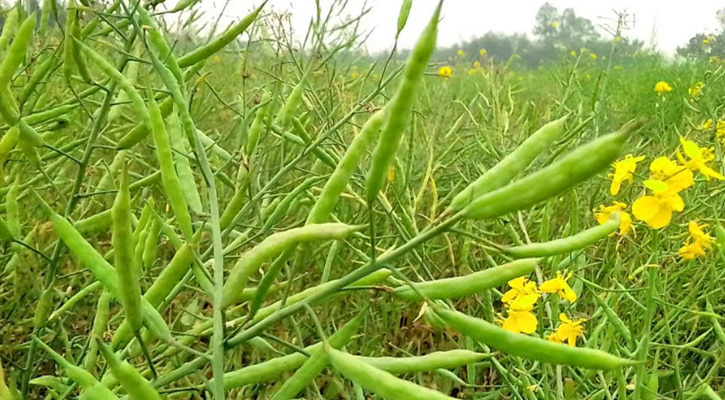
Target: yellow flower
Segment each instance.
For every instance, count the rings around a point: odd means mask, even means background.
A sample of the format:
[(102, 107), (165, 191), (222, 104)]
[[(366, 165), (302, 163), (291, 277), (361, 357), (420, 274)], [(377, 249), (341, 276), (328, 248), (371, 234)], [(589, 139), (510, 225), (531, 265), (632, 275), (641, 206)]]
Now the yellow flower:
[(474, 61), (473, 66), (476, 69), (481, 69), (482, 67), (480, 62), (478, 61)]
[(554, 29), (558, 28), (559, 24), (559, 22), (557, 21), (553, 21), (551, 25)]
[(615, 202), (610, 206), (599, 205), (599, 211), (595, 211), (595, 218), (599, 224), (603, 224), (608, 221), (613, 213), (619, 212), (620, 216), (620, 224), (619, 235), (625, 235), (632, 227), (632, 222), (630, 214), (624, 211), (628, 205), (621, 202)]
[(536, 331), (538, 320), (532, 311), (535, 303), (539, 299), (539, 294), (529, 294), (518, 298), (513, 302), (512, 302), (507, 310), (507, 318), (500, 320), (503, 329), (516, 333), (523, 333), (530, 334)]
[(350, 77), (353, 79), (357, 79), (360, 76), (358, 72), (354, 71), (350, 73)]
[(452, 71), (451, 67), (447, 66), (442, 66), (444, 67), (440, 67), (438, 71), (438, 76), (448, 78), (452, 76)]
[(487, 55), (487, 51), (485, 49), (481, 48), (479, 51), (479, 55), (482, 56), (482, 57)]
[(634, 157), (631, 153), (624, 157), (626, 158), (614, 162), (613, 166), (615, 170), (614, 173), (609, 175), (613, 179), (610, 188), (610, 193), (613, 195), (617, 195), (621, 189), (621, 184), (625, 181), (631, 182), (638, 163), (645, 159), (645, 156)]
[(716, 56), (711, 56), (710, 58), (710, 62), (713, 63), (719, 63), (720, 61), (720, 59)]
[(592, 60), (596, 60), (597, 59), (597, 55), (595, 53), (591, 53), (590, 56), (590, 57)]
[(622, 38), (620, 36), (616, 36), (615, 38), (615, 42), (621, 42)]
[(714, 152), (714, 148), (701, 148), (694, 142), (686, 139), (680, 136), (680, 142), (685, 155), (690, 159), (686, 161), (678, 148), (676, 155), (678, 159), (683, 166), (692, 171), (698, 171), (704, 175), (707, 180), (714, 178), (720, 180), (725, 180), (725, 177), (705, 164), (715, 159)]
[(458, 53), (458, 57), (462, 57), (461, 58), (465, 56), (465, 52), (462, 50), (458, 50), (457, 55)]
[(683, 247), (678, 250), (678, 254), (685, 260), (692, 260), (700, 256), (705, 256), (706, 254), (703, 247), (697, 242), (690, 243), (686, 243)]
[(700, 94), (704, 84), (703, 82), (697, 82), (690, 88), (688, 90), (689, 95), (694, 98), (698, 96)]
[(467, 69), (469, 70), (467, 71), (468, 75), (475, 75), (478, 71), (476, 69), (472, 68), (471, 69)]
[(571, 50), (570, 53), (569, 53), (571, 57), (576, 57), (577, 54), (576, 53), (574, 50)]
[(712, 246), (712, 242), (713, 238), (711, 236), (704, 232), (703, 228), (707, 227), (707, 224), (698, 224), (697, 221), (690, 221), (688, 224), (688, 230), (690, 238), (696, 242), (700, 243), (704, 247), (710, 249)]
[(670, 92), (674, 89), (665, 81), (660, 81), (655, 84), (654, 91), (660, 94)]
[(681, 257), (686, 260), (691, 260), (699, 256), (706, 256), (705, 249), (711, 249), (713, 239), (711, 236), (704, 232), (703, 228), (707, 226), (706, 224), (698, 224), (697, 221), (690, 221), (688, 224), (688, 229), (689, 235), (684, 245), (678, 252)]
[(579, 319), (574, 321), (569, 319), (563, 312), (559, 316), (560, 323), (555, 332), (552, 333), (546, 338), (550, 341), (561, 343), (567, 342), (570, 346), (574, 347), (576, 344), (577, 337), (583, 336), (583, 327), (580, 325), (586, 321), (583, 319)]
[(565, 278), (560, 271), (557, 271), (557, 277), (542, 283), (539, 288), (542, 292), (547, 293), (557, 293), (562, 299), (567, 300), (571, 303), (575, 302), (577, 298), (576, 293), (570, 287), (567, 282), (573, 274), (569, 273)]
[(389, 183), (392, 183), (394, 179), (395, 174), (395, 170), (393, 166), (391, 165), (388, 170), (387, 179)]
[[(713, 123), (713, 121), (712, 119), (708, 119), (702, 122), (704, 123), (701, 124), (699, 129), (702, 130), (708, 130), (712, 127)], [(718, 122), (720, 122), (719, 120)]]
[(524, 296), (532, 294), (537, 294), (536, 283), (530, 281), (524, 277), (519, 277), (509, 281), (508, 285), (512, 288), (504, 294), (502, 298), (502, 302), (507, 303), (511, 303)]
[(632, 212), (636, 218), (645, 222), (651, 227), (655, 229), (659, 229), (668, 225), (671, 221), (673, 211), (681, 212), (684, 208), (684, 202), (677, 192), (667, 182), (655, 179), (651, 179), (644, 182), (645, 186), (653, 191), (653, 195), (640, 197), (632, 204)]
[(663, 181), (668, 185), (669, 189), (675, 192), (679, 192), (694, 185), (694, 178), (692, 172), (683, 166), (681, 166), (666, 157), (662, 156), (654, 159), (650, 165), (651, 179)]
[(716, 130), (716, 136), (720, 138), (724, 136), (725, 136), (725, 120), (719, 120), (717, 121)]

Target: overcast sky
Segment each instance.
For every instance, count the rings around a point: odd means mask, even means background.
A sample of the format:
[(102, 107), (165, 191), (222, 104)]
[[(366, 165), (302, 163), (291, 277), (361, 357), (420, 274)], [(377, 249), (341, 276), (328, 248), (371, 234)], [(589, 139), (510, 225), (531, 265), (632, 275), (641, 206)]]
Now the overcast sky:
[[(715, 31), (718, 25), (715, 16), (717, 10), (725, 6), (725, 1), (707, 0), (599, 0), (549, 0), (557, 9), (574, 8), (577, 14), (590, 19), (596, 24), (604, 23), (606, 18), (615, 17), (613, 10), (626, 11), (636, 16), (635, 27), (623, 36), (641, 39), (665, 52), (671, 54), (697, 32)], [(444, 4), (439, 32), (439, 45), (448, 46), (467, 40), (490, 31), (506, 33), (531, 33), (537, 10), (545, 1), (536, 0), (447, 0)], [(374, 31), (366, 43), (368, 50), (377, 51), (392, 47), (398, 12), (402, 0), (367, 0), (367, 4), (373, 8), (363, 21), (363, 28)], [(411, 47), (428, 19), (438, 0), (414, 0), (409, 22), (400, 40), (403, 47)], [(281, 11), (292, 11), (294, 27), (303, 32), (314, 11), (315, 0), (271, 0), (266, 8)], [(239, 18), (255, 5), (262, 4), (260, 0), (232, 0), (224, 14), (226, 18)], [(203, 7), (210, 11), (222, 4), (224, 0), (202, 0)], [(358, 0), (348, 0), (352, 6), (351, 13), (361, 8), (365, 2)], [(322, 4), (329, 4), (330, 0), (320, 0)]]

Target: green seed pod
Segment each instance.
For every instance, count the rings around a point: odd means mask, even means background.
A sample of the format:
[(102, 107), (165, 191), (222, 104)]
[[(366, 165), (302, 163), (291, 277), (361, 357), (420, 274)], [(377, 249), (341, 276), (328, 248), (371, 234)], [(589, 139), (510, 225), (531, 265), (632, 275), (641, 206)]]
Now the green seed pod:
[(8, 86), (15, 72), (25, 59), (29, 45), (32, 41), (36, 18), (35, 14), (32, 14), (20, 25), (0, 65), (0, 87), (4, 88)]
[(223, 230), (230, 226), (239, 212), (242, 208), (246, 199), (248, 185), (249, 185), (251, 177), (246, 163), (242, 161), (239, 166), (238, 172), (236, 178), (235, 192), (232, 198), (225, 208), (220, 217), (220, 228)]
[(49, 322), (53, 321), (57, 319), (64, 313), (72, 308), (77, 303), (85, 298), (90, 294), (100, 289), (103, 285), (97, 281), (83, 287), (78, 293), (77, 293), (63, 303), (63, 305), (54, 311), (52, 313), (48, 319)]
[(189, 53), (178, 59), (178, 64), (180, 68), (184, 68), (192, 66), (210, 57), (233, 41), (242, 33), (254, 22), (266, 3), (266, 0), (258, 8), (210, 42), (207, 44)]
[(188, 8), (192, 7), (201, 0), (180, 0), (176, 5), (169, 13), (173, 13), (180, 12)]
[(187, 204), (191, 212), (195, 214), (201, 214), (203, 210), (201, 199), (194, 177), (190, 162), (186, 155), (190, 153), (189, 145), (187, 141), (183, 136), (181, 132), (181, 126), (177, 113), (172, 113), (167, 121), (167, 129), (176, 169)]
[[(298, 303), (338, 283), (338, 280), (331, 280), (331, 281), (306, 289), (287, 298), (284, 304), (289, 306), (290, 305)], [(364, 286), (374, 285), (384, 281), (391, 275), (391, 271), (387, 269), (381, 269), (349, 285), (349, 287)], [(269, 316), (282, 307), (282, 301), (278, 301), (268, 306), (261, 308), (256, 314), (252, 322), (256, 323)]]
[(76, 46), (80, 46), (82, 53), (107, 75), (111, 77), (119, 86), (123, 90), (126, 92), (130, 99), (135, 112), (141, 120), (147, 130), (141, 132), (141, 136), (131, 136), (131, 132), (119, 140), (116, 146), (118, 150), (129, 148), (137, 143), (144, 138), (151, 128), (151, 122), (149, 112), (143, 99), (136, 90), (131, 82), (130, 82), (112, 65), (103, 57), (82, 43), (76, 42)]
[(183, 75), (175, 57), (165, 37), (161, 32), (156, 22), (152, 19), (147, 10), (143, 7), (136, 7), (141, 24), (145, 25), (144, 29), (147, 34), (148, 42), (176, 78), (180, 84), (183, 84)]
[(563, 157), (554, 163), (542, 169), (504, 187), (478, 197), (461, 211), (464, 217), (474, 219), (490, 219), (512, 212), (530, 207), (542, 201), (559, 194), (607, 168), (619, 157), (629, 135), (643, 124), (643, 120), (636, 120), (628, 123), (618, 131), (601, 137), (581, 146)]
[(3, 51), (8, 44), (20, 25), (20, 14), (19, 7), (13, 7), (7, 14), (4, 22), (2, 32), (0, 35), (0, 51)]
[[(165, 300), (173, 290), (175, 286), (179, 283), (189, 270), (194, 259), (192, 248), (194, 246), (188, 243), (181, 246), (172, 259), (144, 294), (144, 299), (152, 306), (156, 308)], [(111, 343), (114, 348), (117, 348), (131, 339), (133, 333), (128, 320), (125, 320), (115, 332)]]
[(34, 331), (38, 332), (45, 326), (52, 311), (54, 306), (53, 301), (53, 294), (54, 290), (51, 286), (43, 291), (37, 304), (33, 321), (33, 327)]
[(148, 230), (148, 234), (146, 236), (143, 248), (142, 257), (142, 264), (147, 268), (151, 268), (156, 260), (158, 247), (158, 241), (161, 229), (160, 225), (156, 219), (152, 219), (149, 224)]
[[(121, 116), (126, 106), (130, 99), (128, 95), (125, 91), (121, 90), (117, 95), (113, 102), (113, 106), (108, 114), (107, 121), (110, 123), (117, 121)], [(139, 66), (139, 62), (129, 61), (125, 70), (125, 76), (128, 81), (134, 83), (137, 79)], [(141, 50), (143, 47), (139, 42), (134, 48), (134, 57), (140, 58), (142, 54)]]
[[(304, 362), (290, 379), (285, 380), (282, 386), (271, 398), (271, 400), (286, 400), (296, 398), (297, 394), (310, 384), (314, 378), (320, 374), (328, 366), (328, 359), (324, 347), (321, 346), (310, 353), (310, 357)], [(345, 346), (350, 339), (352, 335), (347, 336), (341, 339), (348, 339), (344, 342), (335, 340), (334, 347), (339, 348)], [(354, 320), (361, 320), (365, 315), (367, 310), (363, 310)], [(354, 323), (359, 325), (359, 321)]]
[(139, 332), (143, 324), (143, 314), (141, 308), (141, 298), (139, 269), (134, 256), (133, 231), (131, 224), (131, 202), (128, 179), (127, 166), (123, 166), (119, 181), (119, 189), (112, 208), (113, 233), (112, 238), (114, 253), (114, 263), (120, 285), (121, 301), (127, 318), (130, 322), (134, 332)]
[(99, 338), (107, 331), (110, 314), (110, 305), (112, 296), (110, 292), (106, 290), (104, 290), (99, 297), (97, 303), (96, 312), (91, 330), (90, 342), (88, 350), (85, 355), (84, 366), (87, 371), (94, 371), (97, 367), (97, 362)]
[[(297, 369), (305, 363), (308, 357), (300, 353), (294, 353), (289, 355), (272, 359), (264, 362), (239, 369), (235, 371), (228, 372), (224, 374), (224, 384), (225, 390), (236, 388), (252, 384), (275, 380), (282, 376), (285, 372)], [(359, 314), (328, 338), (328, 344), (334, 348), (339, 348), (345, 345), (357, 331), (364, 318), (366, 313), (359, 313)], [(314, 345), (306, 347), (305, 350), (308, 354), (314, 354), (320, 350), (324, 350), (323, 343), (318, 343)], [(213, 379), (209, 383), (210, 387), (213, 383)]]
[[(69, 389), (70, 381), (69, 379), (55, 376), (49, 376), (48, 375), (35, 378), (29, 381), (30, 385), (42, 386), (53, 390), (59, 393), (62, 393)], [(11, 400), (13, 399), (11, 396)]]
[(99, 348), (105, 359), (112, 373), (121, 384), (124, 389), (128, 394), (131, 400), (161, 400), (162, 397), (159, 394), (153, 387), (134, 367), (114, 353), (109, 346), (99, 341)]
[(245, 149), (246, 158), (251, 158), (253, 155), (259, 140), (262, 129), (264, 126), (267, 114), (271, 101), (271, 93), (268, 91), (264, 91), (260, 104), (263, 104), (257, 111), (250, 127)]
[[(463, 276), (419, 283), (415, 285), (418, 291), (430, 299), (452, 299), (461, 298), (504, 285), (509, 281), (518, 277), (528, 275), (533, 272), (538, 264), (539, 259), (532, 258), (519, 260), (471, 274)], [(394, 294), (398, 297), (410, 301), (417, 301), (422, 300), (419, 294), (408, 286), (402, 286), (395, 289)]]
[(374, 151), (370, 169), (367, 176), (366, 183), (367, 199), (368, 203), (372, 203), (385, 183), (389, 167), (393, 162), (403, 134), (410, 120), (417, 89), (421, 81), (428, 62), (435, 48), (437, 36), (437, 29), (442, 3), (439, 3), (428, 25), (424, 30), (417, 42), (408, 59), (403, 75), (403, 79), (394, 96), (386, 106), (387, 119), (382, 128), (379, 141)]
[(316, 182), (319, 178), (315, 176), (303, 180), (303, 182), (298, 185), (286, 196), (282, 200), (266, 220), (260, 232), (266, 232), (282, 220), (292, 204), (296, 200)]
[(66, 26), (66, 29), (70, 30), (70, 39), (73, 44), (70, 49), (76, 69), (85, 82), (91, 83), (92, 79), (85, 59), (82, 54), (79, 46), (77, 45), (82, 39), (80, 24), (81, 24), (80, 17), (81, 19), (80, 11), (74, 0), (70, 0), (67, 8), (68, 22)]
[(0, 241), (5, 242), (10, 242), (15, 239), (15, 237), (12, 232), (10, 228), (5, 221), (5, 220), (0, 217)]
[(400, 34), (404, 28), (406, 24), (411, 10), (412, 4), (412, 0), (403, 0), (399, 13), (397, 24), (397, 29), (395, 37), (396, 41), (398, 39)]
[(440, 369), (452, 369), (479, 362), (490, 357), (489, 354), (473, 352), (474, 351), (458, 349), (459, 350), (440, 351), (431, 353), (423, 356), (407, 357), (368, 357), (356, 356), (357, 359), (385, 371), (395, 375), (400, 375), (425, 372), (430, 372)]
[(224, 286), (224, 301), (222, 307), (227, 307), (237, 302), (240, 294), (245, 287), (251, 275), (258, 270), (262, 263), (274, 257), (293, 245), (306, 242), (321, 240), (342, 239), (361, 229), (361, 226), (355, 226), (339, 223), (307, 225), (303, 227), (291, 229), (271, 235), (243, 255), (234, 266)]
[(2, 137), (0, 140), (0, 166), (4, 165), (7, 160), (9, 155), (17, 143), (20, 134), (18, 125), (13, 125)]
[(475, 199), (485, 194), (509, 184), (512, 179), (527, 168), (542, 152), (551, 147), (564, 131), (566, 116), (546, 124), (534, 133), (522, 143), (510, 154), (455, 196), (451, 203), (450, 208), (455, 211), (459, 211)]
[[(91, 271), (95, 278), (116, 298), (120, 299), (126, 294), (122, 294), (117, 272), (78, 232), (68, 220), (57, 214), (36, 194), (39, 204), (49, 216), (56, 232), (60, 238), (66, 245), (75, 258), (79, 260), (82, 265)], [(154, 307), (150, 305), (147, 301), (143, 300), (141, 306), (146, 327), (158, 337), (167, 340), (172, 340), (170, 331), (163, 318)]]
[(486, 321), (455, 311), (438, 308), (434, 310), (450, 327), (463, 334), (500, 351), (516, 356), (538, 361), (556, 364), (568, 365), (597, 370), (609, 370), (636, 365), (636, 361), (619, 358), (603, 351), (585, 348), (578, 348), (522, 334), (513, 333)]
[[(50, 19), (50, 16), (53, 11), (53, 5), (55, 2), (55, 0), (43, 0), (41, 15), (38, 30), (39, 36), (45, 37), (48, 27), (48, 23)], [(0, 46), (0, 50), (2, 49)]]
[[(34, 92), (37, 86), (49, 73), (57, 64), (59, 61), (54, 55), (50, 55), (39, 65), (23, 88), (18, 98), (18, 101), (21, 107), (23, 106)], [(29, 124), (34, 125), (30, 121)]]
[(584, 248), (595, 243), (613, 233), (620, 227), (620, 213), (615, 213), (607, 222), (569, 237), (542, 243), (535, 243), (519, 246), (503, 248), (503, 253), (515, 258), (542, 257), (568, 253)]
[(175, 169), (169, 138), (160, 109), (151, 95), (148, 95), (148, 105), (151, 118), (151, 129), (156, 147), (156, 152), (162, 175), (162, 180), (163, 186), (172, 209), (183, 234), (186, 240), (191, 240), (193, 233), (191, 218), (181, 184)]
[(308, 67), (300, 81), (291, 92), (275, 118), (273, 124), (283, 130), (285, 130), (291, 125), (292, 119), (297, 108), (302, 101), (302, 99), (307, 82), (308, 77), (312, 67)]
[(335, 369), (346, 377), (362, 387), (385, 399), (393, 400), (398, 399), (425, 400), (452, 400), (453, 398), (436, 391), (415, 384), (398, 378), (363, 361), (356, 357), (341, 351), (330, 348), (326, 349), (331, 364)]
[(54, 351), (37, 337), (33, 337), (33, 340), (50, 355), (53, 359), (65, 372), (67, 376), (81, 387), (83, 392), (83, 397), (95, 400), (118, 400), (118, 397), (109, 389), (95, 379), (93, 375), (83, 369), (72, 364), (66, 360), (59, 354)]
[(330, 177), (324, 186), (322, 192), (313, 206), (308, 215), (306, 223), (311, 224), (327, 222), (330, 214), (336, 205), (339, 199), (341, 194), (347, 185), (355, 169), (358, 165), (365, 152), (369, 147), (377, 136), (386, 118), (384, 109), (373, 114), (363, 126), (359, 134), (355, 137)]

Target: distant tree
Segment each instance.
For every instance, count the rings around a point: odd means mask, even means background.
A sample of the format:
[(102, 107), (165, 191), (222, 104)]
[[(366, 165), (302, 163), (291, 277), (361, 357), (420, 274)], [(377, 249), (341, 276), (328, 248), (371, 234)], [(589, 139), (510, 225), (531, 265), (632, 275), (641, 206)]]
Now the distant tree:
[(577, 16), (575, 11), (571, 8), (567, 8), (563, 12), (559, 12), (557, 8), (548, 3), (544, 3), (539, 9), (536, 16), (536, 24), (533, 31), (543, 42), (552, 46), (563, 46), (573, 49), (581, 47), (586, 43), (599, 40), (600, 36), (596, 30), (594, 25), (589, 19)]
[(719, 27), (715, 33), (698, 33), (687, 41), (686, 45), (677, 48), (677, 54), (684, 57), (691, 58), (706, 58), (714, 56), (721, 58), (725, 57), (725, 8), (717, 10), (715, 17), (719, 23)]

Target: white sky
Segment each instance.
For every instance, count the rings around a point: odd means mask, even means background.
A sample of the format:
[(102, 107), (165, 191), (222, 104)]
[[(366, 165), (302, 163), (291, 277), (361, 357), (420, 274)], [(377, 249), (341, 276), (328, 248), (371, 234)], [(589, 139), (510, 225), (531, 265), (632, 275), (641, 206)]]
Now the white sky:
[[(637, 16), (634, 28), (623, 36), (644, 40), (647, 45), (653, 45), (670, 55), (697, 32), (714, 32), (718, 26), (715, 16), (717, 10), (725, 6), (725, 1), (709, 0), (600, 0), (550, 0), (549, 2), (561, 11), (566, 8), (574, 8), (577, 14), (590, 19), (596, 24), (605, 22), (603, 18), (614, 18), (613, 10), (626, 11)], [(442, 11), (443, 18), (439, 27), (439, 45), (447, 46), (476, 37), (490, 31), (505, 33), (526, 33), (530, 36), (538, 8), (543, 4), (544, 0), (446, 0)], [(365, 44), (371, 52), (391, 48), (396, 28), (397, 16), (402, 0), (367, 0), (367, 4), (373, 8), (363, 21), (362, 28), (374, 31)], [(428, 20), (438, 0), (414, 0), (408, 24), (400, 39), (401, 47), (411, 47)], [(315, 9), (315, 0), (270, 0), (266, 8), (278, 11), (291, 11), (293, 18), (293, 26), (303, 34)], [(239, 19), (253, 7), (261, 4), (261, 0), (231, 0), (224, 14), (226, 23), (231, 21), (226, 18)], [(224, 0), (204, 0), (200, 2), (208, 12), (221, 6)], [(360, 0), (349, 0), (352, 15), (363, 7), (364, 2)], [(323, 6), (331, 0), (320, 0)]]

